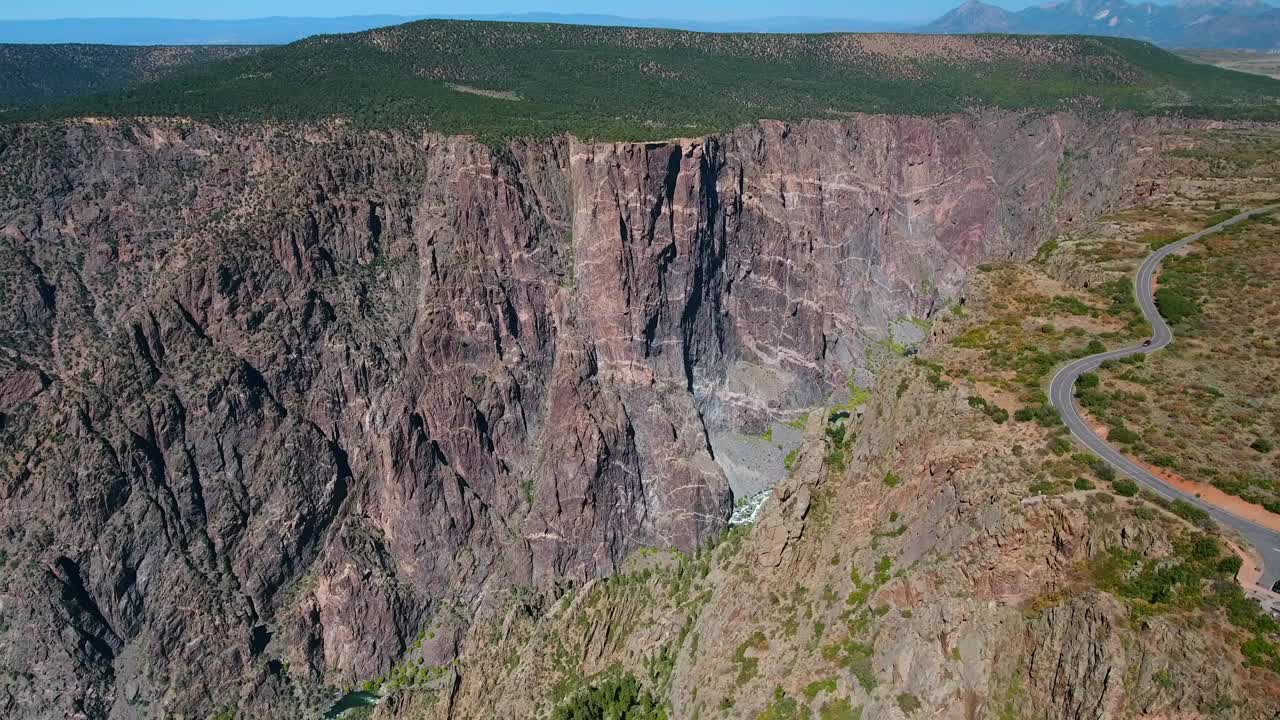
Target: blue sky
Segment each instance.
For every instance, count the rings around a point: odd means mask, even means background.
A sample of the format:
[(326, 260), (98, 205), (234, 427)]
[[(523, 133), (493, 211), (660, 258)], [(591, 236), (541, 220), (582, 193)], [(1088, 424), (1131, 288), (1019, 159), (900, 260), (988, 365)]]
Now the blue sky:
[[(886, 1), (786, 0), (648, 0), (644, 3), (578, 0), (474, 0), (464, 3), (403, 0), (137, 0), (4, 0), (0, 5), (0, 19), (37, 19), (79, 17), (146, 17), (224, 19), (270, 16), (327, 16), (388, 13), (403, 15), (477, 13), (501, 13), (538, 11), (610, 14), (631, 17), (658, 17), (692, 19), (737, 19), (784, 15), (801, 15), (886, 20), (930, 19), (958, 5), (962, 0), (890, 0)], [(1033, 4), (1027, 0), (986, 0), (992, 4), (1016, 9)]]

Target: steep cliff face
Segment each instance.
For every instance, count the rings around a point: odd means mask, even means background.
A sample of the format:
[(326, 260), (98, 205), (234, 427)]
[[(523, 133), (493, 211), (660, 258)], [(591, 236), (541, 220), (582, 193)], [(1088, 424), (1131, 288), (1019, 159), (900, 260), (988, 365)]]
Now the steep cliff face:
[(955, 292), (967, 269), (985, 259), (1025, 254), (1056, 224), (1102, 211), (1128, 199), (1143, 163), (1144, 120), (986, 115), (926, 119), (859, 117), (841, 123), (763, 124), (720, 137), (647, 144), (515, 143), (497, 150), (460, 138), (357, 132), (338, 126), (219, 128), (177, 121), (95, 122), (6, 128), (0, 137), (0, 435), (4, 448), (0, 487), (0, 710), (20, 717), (200, 715), (229, 704), (272, 717), (324, 701), (318, 688), (347, 686), (384, 674), (409, 647), (440, 663), (458, 654), (476, 607), (498, 589), (609, 575), (627, 552), (649, 544), (691, 550), (722, 529), (732, 498), (707, 440), (709, 428), (748, 427), (784, 410), (814, 404), (845, 380), (892, 318), (930, 313)]
[[(890, 321), (905, 316), (926, 316), (955, 294), (967, 270), (985, 259), (1017, 257), (1036, 245), (1056, 223), (1093, 215), (1131, 197), (1132, 186), (1147, 158), (1142, 137), (1154, 124), (1119, 119), (1089, 123), (1072, 116), (1036, 117), (993, 115), (938, 118), (864, 117), (844, 123), (763, 124), (716, 139), (684, 141), (677, 145), (574, 147), (570, 167), (576, 185), (574, 231), (580, 252), (619, 258), (619, 262), (592, 268), (589, 294), (615, 304), (599, 307), (618, 325), (606, 331), (635, 344), (635, 352), (662, 353), (650, 336), (676, 341), (666, 373), (679, 378), (681, 359), (704, 417), (714, 426), (758, 423), (784, 409), (818, 404), (863, 361), (866, 344), (883, 338)], [(634, 292), (648, 312), (621, 314)]]

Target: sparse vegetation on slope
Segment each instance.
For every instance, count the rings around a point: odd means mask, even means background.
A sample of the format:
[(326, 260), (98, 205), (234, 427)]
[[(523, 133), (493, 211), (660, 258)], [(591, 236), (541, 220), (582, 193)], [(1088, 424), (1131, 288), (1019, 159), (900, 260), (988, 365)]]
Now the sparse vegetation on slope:
[(1241, 631), (1241, 652), (1247, 665), (1262, 667), (1280, 674), (1280, 624), (1245, 595), (1233, 577), (1240, 567), (1239, 557), (1227, 552), (1211, 537), (1205, 535), (1183, 536), (1173, 543), (1173, 551), (1169, 556), (1157, 559), (1143, 557), (1142, 553), (1114, 548), (1092, 561), (1090, 568), (1099, 586), (1129, 600), (1140, 614), (1150, 614), (1198, 609), (1221, 610), (1227, 621)]
[[(1136, 457), (1187, 479), (1205, 483), (1280, 513), (1280, 467), (1270, 452), (1270, 437), (1280, 431), (1280, 409), (1274, 391), (1276, 371), (1280, 368), (1280, 346), (1276, 344), (1277, 314), (1276, 288), (1280, 285), (1280, 221), (1264, 215), (1193, 244), (1186, 254), (1170, 256), (1163, 264), (1156, 299), (1161, 312), (1175, 328), (1175, 342), (1167, 351), (1155, 354), (1144, 364), (1110, 363), (1101, 368), (1101, 384), (1081, 400), (1089, 410), (1114, 427), (1111, 438), (1128, 444)], [(1146, 392), (1146, 386), (1163, 381), (1173, 392)]]
[(552, 720), (666, 720), (667, 714), (661, 703), (653, 698), (651, 694), (640, 686), (634, 676), (627, 674), (617, 677), (608, 677), (568, 699), (552, 713)]
[(491, 138), (572, 133), (585, 137), (634, 139), (696, 135), (766, 118), (836, 117), (852, 112), (930, 114), (986, 106), (1016, 109), (1090, 108), (1219, 117), (1280, 118), (1280, 82), (1193, 63), (1141, 42), (1114, 38), (1014, 36), (812, 35), (706, 34), (652, 29), (447, 21), (424, 21), (348, 35), (319, 36), (123, 92), (70, 102), (38, 113), (37, 117), (172, 115), (217, 119), (298, 121), (340, 117), (372, 128), (415, 125)]
[[(1165, 352), (1104, 363), (1098, 373), (1082, 375), (1075, 388), (1079, 404), (1116, 444), (1136, 459), (1186, 479), (1203, 483), (1280, 512), (1275, 461), (1267, 438), (1280, 429), (1267, 379), (1275, 374), (1275, 303), (1277, 222), (1264, 216), (1205, 239), (1186, 254), (1175, 254), (1164, 262), (1155, 299), (1162, 313), (1175, 327), (1177, 341)], [(1055, 427), (1057, 413), (1044, 402), (1044, 388), (1052, 369), (1074, 356), (1132, 343), (1150, 333), (1134, 302), (1131, 277), (1142, 259), (1153, 249), (1234, 215), (1240, 206), (1266, 204), (1267, 196), (1245, 199), (1238, 193), (1254, 191), (1258, 182), (1241, 180), (1275, 173), (1275, 131), (1251, 130), (1170, 133), (1165, 152), (1176, 173), (1189, 175), (1147, 205), (1100, 219), (1098, 226), (1048, 242), (1031, 265), (993, 263), (975, 277), (980, 287), (998, 289), (975, 298), (983, 306), (951, 339), (952, 351), (939, 359), (952, 375), (977, 381), (984, 397), (996, 391), (1024, 405), (1013, 409), (1015, 420)], [(1123, 477), (1110, 486), (1117, 495), (1136, 496), (1139, 487)], [(1046, 445), (1058, 458), (1067, 454), (1072, 444), (1061, 434)], [(1055, 461), (1044, 464), (1047, 474), (1065, 482), (1067, 469)], [(1097, 480), (1111, 480), (1109, 467), (1088, 467)], [(1061, 482), (1045, 479), (1036, 488), (1047, 493), (1061, 487)]]

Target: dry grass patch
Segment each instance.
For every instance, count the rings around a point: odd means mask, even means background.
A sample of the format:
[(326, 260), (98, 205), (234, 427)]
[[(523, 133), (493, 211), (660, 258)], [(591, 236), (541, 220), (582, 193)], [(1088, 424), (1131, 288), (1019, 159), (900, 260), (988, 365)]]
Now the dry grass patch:
[(516, 93), (507, 91), (490, 90), (452, 83), (448, 83), (448, 87), (454, 91), (477, 95), (494, 99), (509, 101), (523, 101), (522, 97)]

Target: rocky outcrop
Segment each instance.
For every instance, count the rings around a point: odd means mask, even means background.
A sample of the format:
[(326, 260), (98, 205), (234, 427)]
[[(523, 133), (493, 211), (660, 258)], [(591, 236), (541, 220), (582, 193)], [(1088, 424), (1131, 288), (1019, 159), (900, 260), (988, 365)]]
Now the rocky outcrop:
[(670, 704), (672, 718), (836, 716), (861, 708), (862, 717), (893, 718), (1193, 718), (1213, 716), (1255, 720), (1272, 717), (1280, 688), (1273, 674), (1241, 668), (1235, 631), (1212, 629), (1218, 610), (1146, 614), (1091, 584), (1088, 566), (1114, 550), (1132, 551), (1159, 564), (1189, 530), (1177, 517), (1117, 507), (1122, 501), (1097, 490), (1054, 497), (1030, 494), (1036, 471), (1011, 450), (1007, 432), (977, 415), (958, 386), (939, 390), (905, 360), (887, 371), (853, 432), (843, 471), (834, 468), (821, 423), (813, 423), (792, 475), (777, 488), (754, 527), (734, 529), (718, 546), (691, 557), (635, 554), (619, 574), (561, 594), (490, 607), (475, 619), (461, 661), (448, 682), (395, 686), (375, 718), (534, 717), (608, 673), (632, 673)]
[(1122, 678), (1125, 665), (1124, 648), (1114, 623), (1123, 615), (1115, 599), (1096, 597), (1076, 599), (1065, 605), (1048, 609), (1028, 631), (1028, 642), (1032, 645), (1028, 661), (1031, 684), (1050, 709), (1049, 717), (1068, 719), (1085, 718), (1092, 720), (1114, 716), (1123, 697)]
[(720, 137), (642, 144), (585, 144), (569, 139), (492, 148), (460, 138), (315, 127), (214, 127), (178, 121), (82, 122), (5, 128), (0, 135), (0, 440), (4, 448), (0, 485), (0, 710), (21, 717), (135, 717), (147, 714), (203, 714), (233, 704), (252, 716), (281, 716), (332, 697), (324, 691), (383, 675), (411, 647), (425, 662), (442, 663), (458, 654), (478, 606), (503, 589), (607, 576), (632, 549), (653, 545), (693, 550), (722, 529), (732, 499), (707, 440), (709, 429), (750, 427), (787, 409), (812, 404), (843, 383), (893, 319), (938, 309), (978, 261), (1026, 255), (1052, 227), (1114, 207), (1128, 198), (1145, 159), (1140, 147), (1153, 121), (983, 115), (932, 119), (858, 117), (842, 122), (766, 123)]

